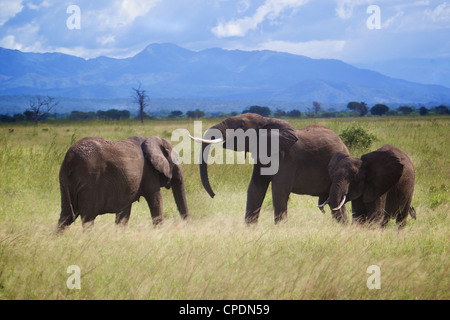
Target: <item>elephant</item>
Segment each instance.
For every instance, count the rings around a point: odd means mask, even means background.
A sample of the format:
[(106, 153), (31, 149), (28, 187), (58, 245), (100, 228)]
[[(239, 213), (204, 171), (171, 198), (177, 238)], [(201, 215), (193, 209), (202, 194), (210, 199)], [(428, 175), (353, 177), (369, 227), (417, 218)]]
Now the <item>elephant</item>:
[(399, 228), (405, 227), (409, 213), (413, 219), (416, 219), (415, 209), (411, 206), (414, 190), (415, 172), (413, 163), (409, 156), (398, 148), (388, 144), (375, 151), (365, 154), (359, 158), (351, 157), (347, 154), (338, 152), (331, 159), (329, 166), (329, 172), (332, 182), (327, 202), (334, 210), (338, 210), (348, 201), (352, 201), (352, 213), (353, 221), (360, 224), (367, 222), (372, 225), (384, 227), (389, 222), (390, 218), (395, 218)]
[(185, 193), (184, 179), (182, 169), (178, 162), (178, 157), (176, 151), (172, 149), (172, 145), (165, 139), (155, 136), (148, 138), (135, 136), (119, 141), (111, 141), (98, 137), (86, 137), (73, 144), (67, 152), (61, 166), (59, 174), (61, 198), (61, 212), (57, 227), (57, 233), (74, 222), (77, 217), (81, 216), (83, 230), (92, 226), (97, 215), (108, 213), (116, 213), (115, 224), (120, 225), (126, 225), (129, 219), (132, 203), (138, 200), (142, 195), (146, 200), (149, 206), (153, 224), (157, 226), (163, 219), (162, 197), (160, 191), (161, 187), (171, 188), (179, 212), (182, 218), (186, 219), (189, 215)]
[[(272, 183), (272, 193), (274, 212), (274, 219), (275, 225), (287, 217), (287, 204), (290, 193), (318, 196), (320, 204), (327, 199), (331, 184), (331, 180), (328, 174), (328, 164), (332, 157), (337, 151), (348, 155), (348, 149), (337, 134), (325, 127), (318, 125), (311, 125), (297, 131), (287, 122), (279, 119), (264, 117), (258, 114), (246, 113), (228, 118), (208, 129), (203, 138), (192, 138), (196, 141), (202, 143), (202, 150), (200, 162), (200, 173), (202, 184), (211, 197), (215, 195), (208, 180), (207, 162), (211, 144), (223, 142), (223, 148), (239, 151), (251, 152), (255, 162), (251, 179), (247, 192), (247, 200), (245, 216), (245, 222), (250, 225), (257, 222), (263, 201), (270, 183)], [(278, 161), (278, 170), (269, 174), (262, 172), (269, 167), (266, 160), (265, 163), (259, 153), (254, 149), (255, 145), (261, 146), (260, 139), (266, 135), (268, 153), (275, 156), (274, 160)], [(347, 218), (344, 206), (339, 210), (332, 211), (334, 218), (342, 222), (346, 222)], [(258, 141), (252, 144), (248, 133), (252, 129)], [(273, 141), (278, 142), (278, 151), (273, 145)]]

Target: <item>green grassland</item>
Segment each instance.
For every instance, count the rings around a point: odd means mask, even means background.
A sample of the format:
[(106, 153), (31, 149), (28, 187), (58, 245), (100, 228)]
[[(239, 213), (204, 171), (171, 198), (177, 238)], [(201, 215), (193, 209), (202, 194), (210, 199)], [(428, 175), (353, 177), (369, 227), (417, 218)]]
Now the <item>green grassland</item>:
[[(210, 165), (210, 180), (217, 197), (211, 199), (202, 187), (197, 164), (183, 164), (191, 220), (180, 220), (171, 192), (163, 189), (165, 223), (155, 228), (152, 224), (147, 204), (143, 201), (134, 203), (129, 224), (126, 229), (115, 228), (113, 215), (98, 216), (92, 231), (83, 232), (79, 219), (61, 235), (54, 234), (60, 208), (58, 171), (66, 151), (73, 142), (86, 136), (101, 136), (114, 141), (135, 135), (149, 136), (157, 135), (170, 139), (172, 131), (183, 127), (193, 132), (193, 120), (149, 120), (142, 124), (134, 121), (112, 122), (67, 122), (41, 123), (37, 126), (25, 124), (0, 125), (0, 299), (450, 299), (449, 217), (450, 159), (450, 117), (437, 117), (401, 117), (287, 120), (297, 129), (313, 123), (324, 125), (338, 133), (352, 126), (359, 126), (377, 138), (368, 150), (351, 150), (353, 157), (376, 149), (387, 143), (397, 146), (410, 155), (416, 167), (416, 185), (413, 203), (417, 213), (417, 220), (409, 220), (405, 228), (399, 232), (393, 220), (384, 230), (335, 223), (329, 212), (323, 214), (316, 208), (317, 198), (291, 194), (287, 221), (274, 226), (270, 189), (265, 199), (258, 224), (248, 228), (244, 222), (246, 191), (252, 169), (250, 164)], [(366, 272), (370, 265), (379, 265), (381, 274), (381, 289), (369, 290), (365, 282), (371, 275)], [(66, 269), (71, 265), (78, 265), (81, 271), (81, 289), (68, 289), (66, 282), (69, 276)], [(204, 119), (204, 130), (222, 119)]]

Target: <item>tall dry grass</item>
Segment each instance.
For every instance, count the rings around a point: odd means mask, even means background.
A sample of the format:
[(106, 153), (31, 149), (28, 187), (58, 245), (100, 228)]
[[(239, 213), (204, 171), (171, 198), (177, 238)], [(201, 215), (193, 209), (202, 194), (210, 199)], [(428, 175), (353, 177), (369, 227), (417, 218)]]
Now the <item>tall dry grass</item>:
[[(180, 220), (170, 191), (163, 189), (165, 223), (154, 229), (145, 200), (134, 204), (129, 225), (126, 229), (115, 229), (113, 214), (97, 217), (93, 230), (84, 233), (79, 220), (60, 236), (53, 234), (59, 214), (60, 201), (59, 196), (58, 171), (66, 150), (74, 140), (87, 136), (100, 136), (115, 140), (134, 135), (158, 135), (170, 139), (170, 133), (176, 128), (186, 128), (193, 132), (193, 122), (187, 120), (149, 121), (142, 125), (137, 122), (117, 122), (43, 123), (38, 126), (16, 125), (0, 125), (0, 298), (5, 299), (449, 299), (449, 183), (449, 117), (289, 120), (297, 129), (312, 123), (322, 124), (339, 133), (356, 123), (377, 137), (372, 150), (386, 143), (395, 144), (411, 156), (416, 166), (416, 190), (413, 203), (417, 212), (418, 221), (410, 220), (404, 230), (398, 231), (393, 221), (383, 230), (338, 224), (331, 219), (329, 212), (322, 214), (316, 207), (317, 198), (291, 195), (287, 222), (274, 226), (271, 194), (268, 190), (257, 227), (247, 227), (244, 222), (246, 190), (251, 174), (251, 165), (212, 165), (210, 169), (211, 183), (217, 195), (211, 200), (201, 185), (197, 165), (184, 165), (188, 203), (192, 217), (188, 222)], [(371, 265), (379, 265), (381, 273), (381, 290), (369, 290), (366, 284), (369, 275), (366, 268)], [(72, 264), (81, 268), (81, 289), (68, 289), (66, 283), (69, 276), (67, 269)], [(357, 156), (371, 150), (352, 150), (352, 155)], [(219, 120), (206, 120), (204, 130)]]

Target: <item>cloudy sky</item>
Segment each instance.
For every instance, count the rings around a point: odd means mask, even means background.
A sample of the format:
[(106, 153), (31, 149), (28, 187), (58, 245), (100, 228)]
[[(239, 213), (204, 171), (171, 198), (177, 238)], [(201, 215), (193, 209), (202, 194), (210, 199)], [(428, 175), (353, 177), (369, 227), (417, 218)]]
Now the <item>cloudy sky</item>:
[(366, 62), (408, 57), (423, 58), (450, 57), (450, 1), (431, 0), (238, 0), (70, 0), (0, 0), (0, 47), (33, 52), (62, 52), (86, 58), (92, 58), (102, 55), (114, 57), (125, 57), (134, 55), (150, 43), (170, 42), (192, 50), (198, 50), (214, 47), (229, 49), (256, 50), (267, 49), (305, 55), (314, 58), (335, 58), (350, 62)]

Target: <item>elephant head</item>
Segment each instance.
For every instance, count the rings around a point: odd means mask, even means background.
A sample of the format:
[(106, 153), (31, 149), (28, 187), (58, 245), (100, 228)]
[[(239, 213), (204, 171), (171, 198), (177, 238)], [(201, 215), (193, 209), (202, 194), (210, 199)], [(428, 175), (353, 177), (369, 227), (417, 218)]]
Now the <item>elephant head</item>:
[(371, 203), (380, 197), (396, 184), (402, 175), (403, 169), (403, 165), (400, 158), (390, 150), (379, 150), (363, 155), (361, 159), (348, 156), (340, 152), (335, 153), (329, 163), (329, 173), (332, 181), (328, 201), (333, 211), (337, 211), (343, 206), (345, 202), (361, 198), (364, 203)]
[(160, 179), (161, 187), (170, 187), (171, 182), (173, 175), (174, 169), (179, 162), (178, 155), (176, 151), (169, 142), (165, 139), (155, 136), (145, 139), (141, 146), (145, 158), (150, 161), (153, 166), (160, 174)]
[(148, 138), (141, 145), (144, 156), (159, 173), (160, 183), (160, 187), (172, 188), (172, 192), (179, 212), (182, 218), (187, 218), (189, 214), (186, 201), (184, 179), (177, 152), (172, 146), (170, 142), (165, 139), (155, 136)]
[[(288, 150), (298, 139), (294, 128), (288, 123), (282, 120), (264, 117), (253, 113), (247, 113), (231, 117), (226, 119), (220, 123), (209, 128), (205, 134), (203, 139), (194, 139), (202, 144), (202, 149), (200, 163), (200, 172), (202, 184), (211, 197), (215, 196), (208, 179), (207, 162), (210, 146), (213, 143), (219, 143), (223, 142), (223, 147), (229, 149), (236, 151), (240, 151), (251, 152), (257, 163), (259, 161), (257, 149), (260, 144), (259, 139), (263, 134), (267, 139), (267, 146), (266, 152), (271, 153), (271, 142), (276, 136), (279, 148), (279, 153), (282, 154)], [(256, 140), (252, 138), (251, 132)]]

